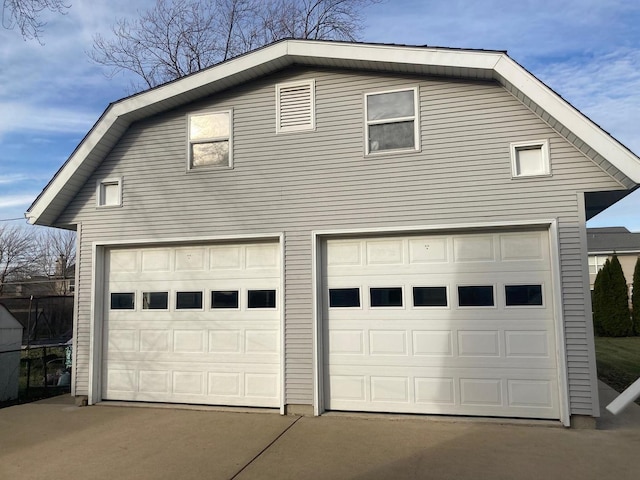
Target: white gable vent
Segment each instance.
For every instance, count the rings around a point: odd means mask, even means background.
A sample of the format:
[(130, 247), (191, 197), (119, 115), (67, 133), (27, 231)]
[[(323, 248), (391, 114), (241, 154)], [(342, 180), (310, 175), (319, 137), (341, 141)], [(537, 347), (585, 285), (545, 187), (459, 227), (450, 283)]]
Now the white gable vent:
[(314, 100), (315, 82), (311, 80), (305, 82), (282, 84), (276, 85), (277, 119), (276, 132), (280, 133), (293, 132), (307, 130), (313, 130), (315, 127), (315, 109)]

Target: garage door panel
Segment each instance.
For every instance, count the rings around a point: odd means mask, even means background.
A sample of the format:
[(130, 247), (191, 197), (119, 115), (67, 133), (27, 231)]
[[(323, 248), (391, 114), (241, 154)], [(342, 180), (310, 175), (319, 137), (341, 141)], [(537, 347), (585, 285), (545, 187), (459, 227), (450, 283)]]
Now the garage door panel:
[[(374, 239), (327, 240), (324, 247), (323, 302), (325, 342), (324, 357), (326, 383), (325, 404), (328, 409), (335, 409), (559, 418), (559, 409), (552, 279), (547, 231), (493, 233), (403, 237)], [(486, 306), (482, 303), (460, 306), (458, 286), (490, 286), (494, 300)], [(372, 306), (371, 289), (375, 288), (401, 289), (401, 306)], [(422, 288), (417, 293), (434, 295), (414, 306), (414, 287), (437, 287), (432, 290)], [(339, 296), (330, 301), (331, 289), (347, 289), (349, 297)], [(357, 289), (358, 300), (353, 307), (353, 289)]]
[[(199, 245), (175, 247), (111, 249), (107, 255), (107, 267), (104, 337), (103, 399), (276, 407), (280, 405), (280, 307), (279, 248), (277, 244), (258, 243), (231, 245)], [(177, 292), (201, 292), (200, 308), (177, 309)], [(134, 293), (133, 309), (125, 301), (124, 308), (112, 309), (109, 296), (113, 292)], [(253, 290), (266, 290), (265, 299), (249, 305), (249, 293)], [(218, 303), (212, 305), (212, 291), (237, 291), (237, 296), (218, 295)], [(144, 296), (146, 292), (156, 292), (156, 297)], [(161, 299), (164, 291), (164, 304), (153, 299)]]

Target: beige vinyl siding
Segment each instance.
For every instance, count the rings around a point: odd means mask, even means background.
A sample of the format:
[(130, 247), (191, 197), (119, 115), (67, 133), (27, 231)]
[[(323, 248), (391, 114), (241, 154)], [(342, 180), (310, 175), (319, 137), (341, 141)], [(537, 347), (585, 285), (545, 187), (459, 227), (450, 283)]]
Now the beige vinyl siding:
[[(229, 92), (133, 124), (61, 216), (59, 223), (83, 223), (83, 233), (80, 268), (77, 394), (87, 393), (88, 371), (92, 242), (143, 239), (166, 240), (185, 236), (208, 237), (283, 232), (285, 240), (285, 403), (310, 404), (313, 399), (313, 354), (311, 232), (317, 230), (428, 226), (485, 222), (511, 222), (558, 218), (571, 411), (575, 414), (593, 414), (591, 373), (589, 368), (582, 279), (583, 260), (581, 253), (577, 192), (622, 189), (621, 184), (598, 167), (498, 84), (492, 82), (385, 75), (355, 71), (307, 70), (293, 68), (234, 89)], [(420, 92), (421, 152), (365, 156), (363, 105), (365, 92), (417, 86)], [(234, 169), (187, 169), (186, 114), (200, 110), (234, 108)], [(275, 83), (308, 80), (316, 81), (316, 130), (276, 136)], [(511, 179), (509, 143), (549, 138), (552, 177)], [(123, 176), (123, 208), (95, 209), (95, 184), (98, 179)]]

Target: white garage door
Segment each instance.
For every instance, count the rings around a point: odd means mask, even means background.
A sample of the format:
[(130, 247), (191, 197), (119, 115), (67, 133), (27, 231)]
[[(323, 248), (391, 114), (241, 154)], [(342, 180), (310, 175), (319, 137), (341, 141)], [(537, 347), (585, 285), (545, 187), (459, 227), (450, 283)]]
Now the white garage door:
[(279, 246), (274, 243), (111, 249), (106, 254), (106, 280), (103, 391), (103, 399), (204, 404), (278, 407), (280, 403), (280, 261)]
[(369, 411), (545, 418), (559, 418), (559, 405), (552, 281), (547, 231), (395, 237), (363, 239), (330, 239), (324, 243), (323, 268), (325, 405), (327, 409)]

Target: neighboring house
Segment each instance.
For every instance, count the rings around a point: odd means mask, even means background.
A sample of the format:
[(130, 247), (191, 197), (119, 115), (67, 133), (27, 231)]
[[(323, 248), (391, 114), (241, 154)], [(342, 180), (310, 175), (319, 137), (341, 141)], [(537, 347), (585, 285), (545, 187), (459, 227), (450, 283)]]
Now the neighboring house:
[(640, 256), (640, 233), (634, 233), (623, 227), (605, 227), (601, 228), (587, 228), (587, 235), (590, 289), (593, 290), (594, 282), (598, 272), (602, 267), (606, 261), (616, 254), (621, 264), (629, 290), (629, 294), (631, 297), (633, 280), (633, 274), (637, 260)]
[(280, 408), (281, 413), (315, 413), (336, 410), (560, 419), (565, 425), (598, 416), (599, 409), (588, 278), (585, 221), (633, 190), (640, 182), (640, 160), (502, 52), (334, 42), (286, 40), (111, 104), (27, 212), (29, 223), (75, 229), (80, 237), (72, 392), (92, 404), (106, 399)]

